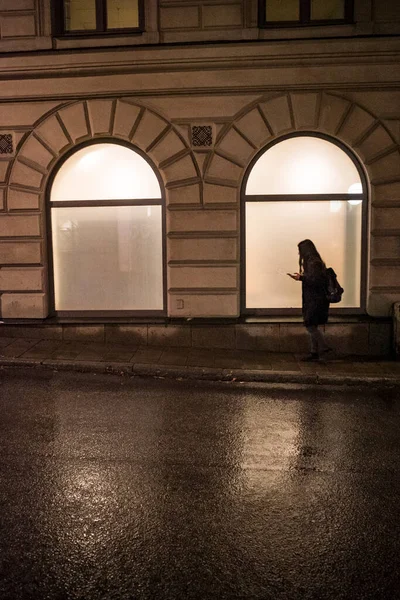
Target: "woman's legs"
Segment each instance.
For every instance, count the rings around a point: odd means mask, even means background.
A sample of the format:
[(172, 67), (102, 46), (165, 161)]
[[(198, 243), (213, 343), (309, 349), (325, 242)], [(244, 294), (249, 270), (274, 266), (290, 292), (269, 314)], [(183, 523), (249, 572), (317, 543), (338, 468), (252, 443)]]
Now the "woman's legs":
[(312, 355), (316, 355), (317, 356), (322, 353), (328, 350), (329, 346), (327, 345), (322, 332), (318, 329), (318, 325), (311, 325), (306, 327), (307, 331), (310, 336), (310, 342), (311, 346), (310, 350)]

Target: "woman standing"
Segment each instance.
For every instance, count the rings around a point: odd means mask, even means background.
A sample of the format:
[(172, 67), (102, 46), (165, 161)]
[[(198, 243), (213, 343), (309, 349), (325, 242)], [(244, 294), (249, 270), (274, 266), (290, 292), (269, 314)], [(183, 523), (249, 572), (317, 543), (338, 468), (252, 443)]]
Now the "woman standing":
[(323, 334), (318, 328), (319, 325), (326, 324), (328, 320), (329, 302), (326, 296), (326, 266), (312, 241), (308, 239), (302, 241), (298, 244), (299, 256), (299, 273), (288, 274), (291, 278), (302, 282), (302, 312), (305, 326), (310, 336), (311, 348), (310, 354), (302, 360), (311, 361), (318, 360), (321, 355), (331, 349), (326, 343)]

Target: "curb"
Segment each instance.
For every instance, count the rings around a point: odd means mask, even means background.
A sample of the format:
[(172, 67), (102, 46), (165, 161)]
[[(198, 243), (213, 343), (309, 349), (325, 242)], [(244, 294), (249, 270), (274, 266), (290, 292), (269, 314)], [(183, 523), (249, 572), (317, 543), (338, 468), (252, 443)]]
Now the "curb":
[(400, 379), (395, 376), (379, 376), (323, 375), (304, 373), (293, 371), (280, 371), (210, 368), (195, 367), (157, 366), (153, 365), (112, 362), (78, 361), (44, 359), (2, 359), (0, 363), (0, 369), (20, 367), (24, 368), (43, 369), (58, 371), (71, 371), (85, 373), (107, 374), (123, 376), (131, 376), (209, 381), (235, 382), (239, 383), (248, 382), (253, 382), (277, 384), (294, 384), (326, 386), (334, 385), (349, 386), (400, 387)]

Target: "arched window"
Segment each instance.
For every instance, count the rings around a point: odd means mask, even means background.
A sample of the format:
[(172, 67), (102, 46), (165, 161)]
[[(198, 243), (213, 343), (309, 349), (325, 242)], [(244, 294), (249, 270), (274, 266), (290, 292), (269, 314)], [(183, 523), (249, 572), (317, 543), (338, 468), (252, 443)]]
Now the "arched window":
[(328, 266), (332, 266), (345, 290), (340, 308), (360, 312), (363, 302), (362, 274), (364, 258), (363, 245), (363, 232), (366, 213), (366, 190), (361, 168), (342, 146), (315, 135), (307, 134), (288, 137), (272, 145), (254, 160), (245, 179), (243, 211), (244, 289), (243, 311), (249, 313), (287, 312), (301, 307), (301, 290), (285, 273), (299, 271), (297, 243), (307, 238), (313, 241)]
[(148, 312), (164, 314), (163, 269), (163, 204), (160, 183), (150, 164), (137, 152), (123, 145), (112, 143), (96, 143), (84, 147), (72, 154), (62, 165), (54, 177), (50, 192), (54, 294), (54, 309), (58, 314), (115, 313), (130, 314)]

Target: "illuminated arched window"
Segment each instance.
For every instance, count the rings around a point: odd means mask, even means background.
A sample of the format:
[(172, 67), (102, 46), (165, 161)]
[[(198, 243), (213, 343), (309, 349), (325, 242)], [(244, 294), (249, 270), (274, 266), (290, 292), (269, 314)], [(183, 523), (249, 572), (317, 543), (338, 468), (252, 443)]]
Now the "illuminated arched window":
[(64, 162), (54, 178), (50, 194), (54, 287), (54, 308), (59, 313), (130, 312), (164, 311), (163, 276), (163, 212), (161, 188), (157, 177), (151, 166), (138, 152), (122, 145), (111, 143), (99, 143), (87, 146), (77, 151)]
[(339, 307), (357, 310), (361, 305), (361, 290), (363, 219), (365, 212), (366, 194), (359, 166), (342, 147), (321, 137), (307, 134), (289, 137), (271, 146), (258, 157), (250, 169), (244, 190), (245, 312), (267, 312), (276, 309), (296, 309), (301, 307), (301, 290), (285, 273), (299, 271), (297, 244), (304, 239), (312, 239), (326, 264), (333, 267), (345, 291)]

